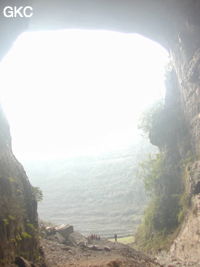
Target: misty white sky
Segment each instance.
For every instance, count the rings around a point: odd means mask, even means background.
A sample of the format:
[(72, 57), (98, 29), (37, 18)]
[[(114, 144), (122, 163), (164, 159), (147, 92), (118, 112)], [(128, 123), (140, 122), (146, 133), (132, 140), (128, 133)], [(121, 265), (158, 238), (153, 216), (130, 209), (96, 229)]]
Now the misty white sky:
[(20, 159), (57, 157), (65, 155), (89, 153), (91, 151), (101, 151), (135, 142), (138, 117), (143, 110), (164, 95), (164, 68), (168, 60), (168, 54), (162, 47), (154, 42), (136, 34), (126, 34), (104, 31), (68, 30), (64, 31), (25, 33), (20, 36), (0, 65), (0, 88), (1, 102), (11, 127), (14, 154)]

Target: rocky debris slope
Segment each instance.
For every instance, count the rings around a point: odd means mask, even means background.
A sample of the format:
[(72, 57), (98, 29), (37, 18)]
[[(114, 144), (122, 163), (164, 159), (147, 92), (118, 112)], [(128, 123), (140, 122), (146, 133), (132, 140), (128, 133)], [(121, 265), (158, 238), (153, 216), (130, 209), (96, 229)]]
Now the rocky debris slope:
[(139, 253), (125, 245), (112, 243), (105, 240), (99, 241), (98, 245), (97, 242), (91, 246), (75, 246), (75, 247), (64, 245), (66, 244), (60, 244), (54, 241), (43, 239), (42, 244), (45, 253), (46, 261), (49, 267), (67, 267), (71, 266), (90, 267), (136, 267), (145, 267), (162, 266), (150, 258), (143, 255), (144, 254)]
[(151, 266), (170, 267), (200, 267), (200, 263), (190, 261), (192, 260), (178, 258), (170, 252), (162, 251), (153, 259), (152, 258), (134, 250), (130, 247), (117, 242), (111, 242), (106, 239), (97, 238), (91, 239), (91, 236), (87, 238), (79, 233), (74, 231), (73, 226), (69, 225), (63, 225), (59, 226), (47, 227), (43, 226), (41, 231), (43, 236), (41, 243), (45, 256), (48, 267), (67, 267), (71, 266), (82, 267), (143, 267)]
[(44, 237), (41, 241), (46, 260), (48, 267), (66, 267), (70, 266), (91, 267), (145, 267), (162, 266), (154, 260), (147, 256), (125, 245), (116, 242), (114, 243), (107, 240), (99, 238), (93, 239), (85, 237), (79, 233), (73, 231), (73, 227), (69, 225), (63, 225), (59, 227), (43, 227), (42, 232)]

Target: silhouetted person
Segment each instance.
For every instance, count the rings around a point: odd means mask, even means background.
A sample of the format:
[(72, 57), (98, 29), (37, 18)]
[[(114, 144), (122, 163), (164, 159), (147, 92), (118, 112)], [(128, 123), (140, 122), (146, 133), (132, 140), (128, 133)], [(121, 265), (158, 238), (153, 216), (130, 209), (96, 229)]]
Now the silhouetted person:
[(115, 242), (117, 242), (117, 234), (114, 235)]

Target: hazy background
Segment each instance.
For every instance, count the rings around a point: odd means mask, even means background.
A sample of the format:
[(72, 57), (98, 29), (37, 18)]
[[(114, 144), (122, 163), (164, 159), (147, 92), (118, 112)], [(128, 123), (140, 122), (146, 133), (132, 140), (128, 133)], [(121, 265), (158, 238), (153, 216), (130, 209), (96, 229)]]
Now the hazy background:
[(164, 76), (165, 66), (168, 61), (168, 54), (161, 46), (154, 42), (136, 34), (127, 34), (105, 31), (68, 30), (52, 32), (28, 32), (21, 35), (15, 43), (0, 65), (0, 86), (1, 102), (11, 127), (13, 150), (18, 159), (23, 163), (33, 185), (40, 186), (44, 194), (44, 200), (39, 206), (39, 214), (41, 218), (59, 223), (71, 223), (85, 234), (92, 231), (107, 235), (112, 231), (126, 234), (133, 230), (133, 220), (138, 221), (146, 204), (146, 199), (142, 184), (138, 179), (136, 170), (139, 160), (144, 158), (146, 153), (154, 149), (143, 139), (139, 138), (137, 127), (138, 119), (143, 111), (159, 99), (164, 97)]

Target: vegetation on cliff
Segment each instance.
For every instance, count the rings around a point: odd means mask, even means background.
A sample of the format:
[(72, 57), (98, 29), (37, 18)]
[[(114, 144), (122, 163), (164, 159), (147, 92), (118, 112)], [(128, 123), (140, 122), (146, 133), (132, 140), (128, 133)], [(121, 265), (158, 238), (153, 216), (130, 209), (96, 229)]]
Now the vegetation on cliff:
[(170, 243), (173, 239), (177, 229), (184, 217), (185, 211), (189, 202), (189, 198), (185, 190), (184, 175), (184, 166), (183, 161), (187, 159), (190, 151), (190, 145), (187, 138), (188, 134), (187, 129), (183, 115), (175, 73), (171, 71), (167, 74), (166, 83), (166, 87), (167, 91), (164, 105), (159, 104), (154, 107), (144, 117), (140, 126), (148, 135), (151, 143), (158, 146), (160, 152), (156, 155), (151, 156), (140, 165), (140, 175), (144, 181), (146, 190), (150, 193), (151, 199), (148, 207), (145, 212), (144, 218), (142, 224), (140, 225), (136, 234), (136, 243), (138, 248), (145, 250), (156, 250), (162, 248), (167, 248)]

